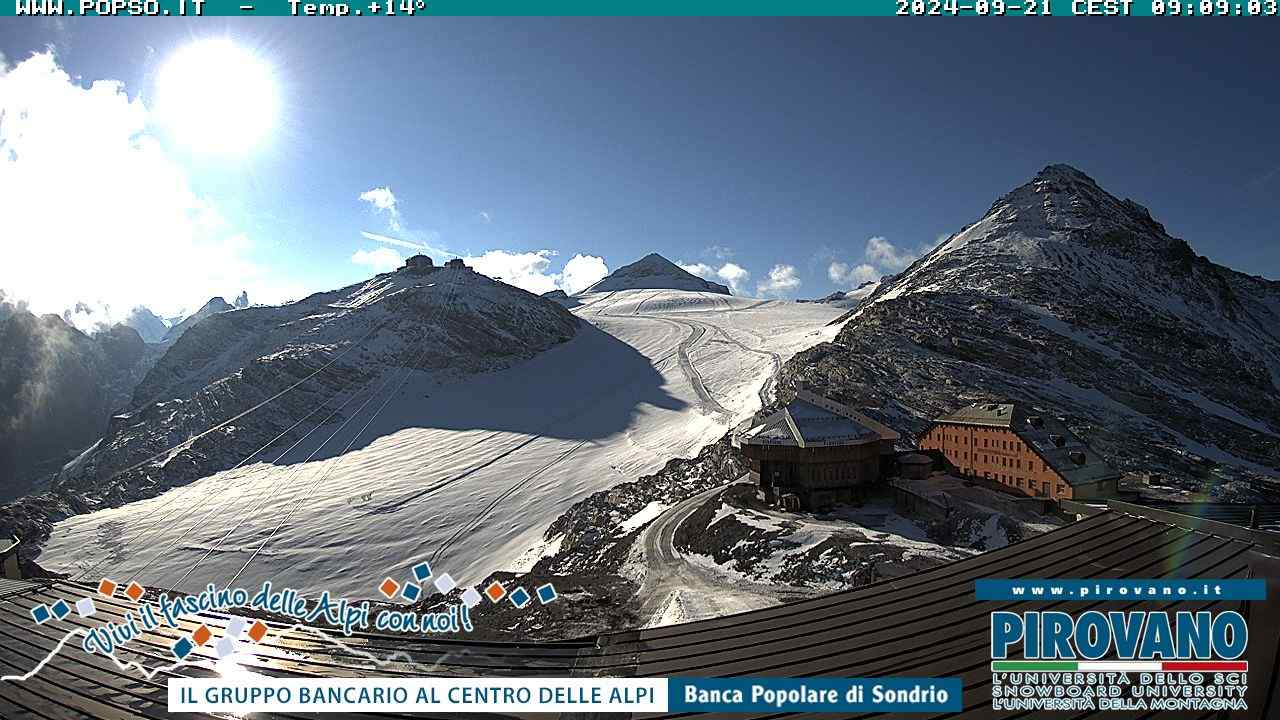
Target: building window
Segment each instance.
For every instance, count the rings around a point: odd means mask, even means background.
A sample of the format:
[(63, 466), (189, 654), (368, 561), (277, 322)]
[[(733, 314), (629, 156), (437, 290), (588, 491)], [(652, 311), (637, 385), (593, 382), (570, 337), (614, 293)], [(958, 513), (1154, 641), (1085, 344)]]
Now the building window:
[(1065, 492), (1065, 486), (1062, 484), (1058, 484), (1057, 489), (1057, 494), (1062, 496)]

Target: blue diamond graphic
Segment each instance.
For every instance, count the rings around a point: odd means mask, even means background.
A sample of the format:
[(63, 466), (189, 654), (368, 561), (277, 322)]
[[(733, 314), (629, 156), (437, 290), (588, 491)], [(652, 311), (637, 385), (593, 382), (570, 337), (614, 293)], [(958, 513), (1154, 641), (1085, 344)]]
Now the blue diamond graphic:
[(61, 620), (71, 613), (70, 608), (64, 600), (60, 599), (51, 606), (52, 614), (59, 620)]
[(416, 580), (421, 583), (431, 578), (432, 574), (431, 568), (427, 562), (423, 562), (413, 566), (413, 574)]
[(50, 612), (47, 606), (43, 604), (40, 604), (30, 609), (30, 612), (34, 620), (38, 624), (42, 624), (50, 620), (51, 616)]
[(421, 587), (413, 583), (405, 583), (402, 592), (402, 596), (407, 600), (411, 602), (416, 601), (420, 595), (421, 591)]
[(193, 648), (192, 642), (185, 637), (183, 637), (176, 642), (172, 647), (172, 652), (175, 657), (180, 660), (184, 659), (189, 654)]
[(536, 588), (537, 597), (542, 604), (547, 604), (553, 601), (558, 597), (556, 591), (551, 583), (547, 583)]
[(523, 587), (519, 587), (510, 593), (509, 599), (515, 607), (521, 609), (530, 603), (531, 598), (528, 592)]

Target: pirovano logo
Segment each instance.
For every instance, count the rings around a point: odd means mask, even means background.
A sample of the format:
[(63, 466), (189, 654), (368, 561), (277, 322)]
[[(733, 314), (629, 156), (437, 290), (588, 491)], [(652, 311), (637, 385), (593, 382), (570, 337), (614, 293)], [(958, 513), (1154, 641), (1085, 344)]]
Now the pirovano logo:
[[(993, 711), (1238, 711), (1247, 709), (1248, 662), (1244, 659), (1250, 638), (1246, 618), (1234, 609), (1177, 610), (1148, 609), (1121, 609), (994, 611), (990, 614), (991, 695)], [(1092, 581), (1072, 580), (978, 580), (978, 600), (1039, 599), (1057, 601), (1083, 597), (1207, 602), (1265, 599), (1264, 581), (1179, 581), (1157, 580)]]

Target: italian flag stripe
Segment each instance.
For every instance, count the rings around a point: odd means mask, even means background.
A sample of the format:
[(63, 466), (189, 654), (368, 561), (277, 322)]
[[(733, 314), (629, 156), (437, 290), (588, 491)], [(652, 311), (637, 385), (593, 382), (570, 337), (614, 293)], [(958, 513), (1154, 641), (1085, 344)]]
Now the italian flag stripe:
[(1248, 661), (1065, 661), (1061, 660), (1045, 661), (1009, 660), (1011, 661), (993, 661), (990, 668), (994, 672), (1008, 672), (1012, 671), (1033, 672), (1059, 671), (1074, 672), (1248, 672)]

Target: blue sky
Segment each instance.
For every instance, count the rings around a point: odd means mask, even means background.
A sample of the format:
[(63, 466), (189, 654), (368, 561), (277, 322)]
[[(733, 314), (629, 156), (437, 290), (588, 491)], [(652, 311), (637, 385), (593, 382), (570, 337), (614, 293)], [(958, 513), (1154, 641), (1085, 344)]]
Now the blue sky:
[[(352, 258), (410, 250), (361, 238), (362, 230), (390, 235), (469, 257), (489, 256), (540, 283), (566, 283), (561, 269), (575, 255), (600, 257), (611, 270), (653, 251), (687, 264), (739, 267), (742, 290), (812, 298), (853, 283), (852, 273), (833, 283), (831, 263), (887, 270), (982, 215), (994, 200), (1051, 162), (1076, 164), (1114, 194), (1135, 198), (1201, 254), (1245, 272), (1280, 278), (1280, 134), (1276, 134), (1275, 35), (1268, 23), (1140, 20), (1107, 23), (1072, 20), (903, 22), (899, 19), (418, 19), (394, 22), (180, 21), (6, 21), (0, 25), (0, 50), (12, 68), (45, 48), (79, 88), (109, 78), (150, 113), (131, 133), (153, 136), (167, 174), (181, 173), (195, 202), (216, 212), (218, 247), (165, 251), (163, 226), (137, 247), (127, 220), (168, 199), (146, 176), (133, 181), (138, 193), (102, 202), (138, 208), (87, 226), (93, 238), (50, 211), (0, 233), (16, 247), (35, 233), (52, 242), (107, 244), (150, 274), (167, 268), (183, 280), (166, 287), (97, 288), (91, 278), (77, 278), (79, 292), (173, 308), (248, 286), (252, 299), (275, 300), (353, 282), (374, 272)], [(179, 49), (211, 35), (229, 38), (268, 62), (281, 109), (271, 129), (254, 148), (232, 159), (195, 152), (177, 142), (155, 116), (160, 72)], [(47, 304), (65, 301), (70, 280), (37, 254), (48, 275), (23, 286)], [(399, 226), (358, 196), (374, 187), (394, 192)], [(76, 122), (88, 132), (98, 115), (86, 105)], [(769, 271), (781, 265), (795, 270), (769, 288)], [(65, 197), (63, 208), (75, 216), (76, 198)], [(65, 158), (71, 174), (83, 156)], [(10, 172), (9, 183), (34, 182)]]

